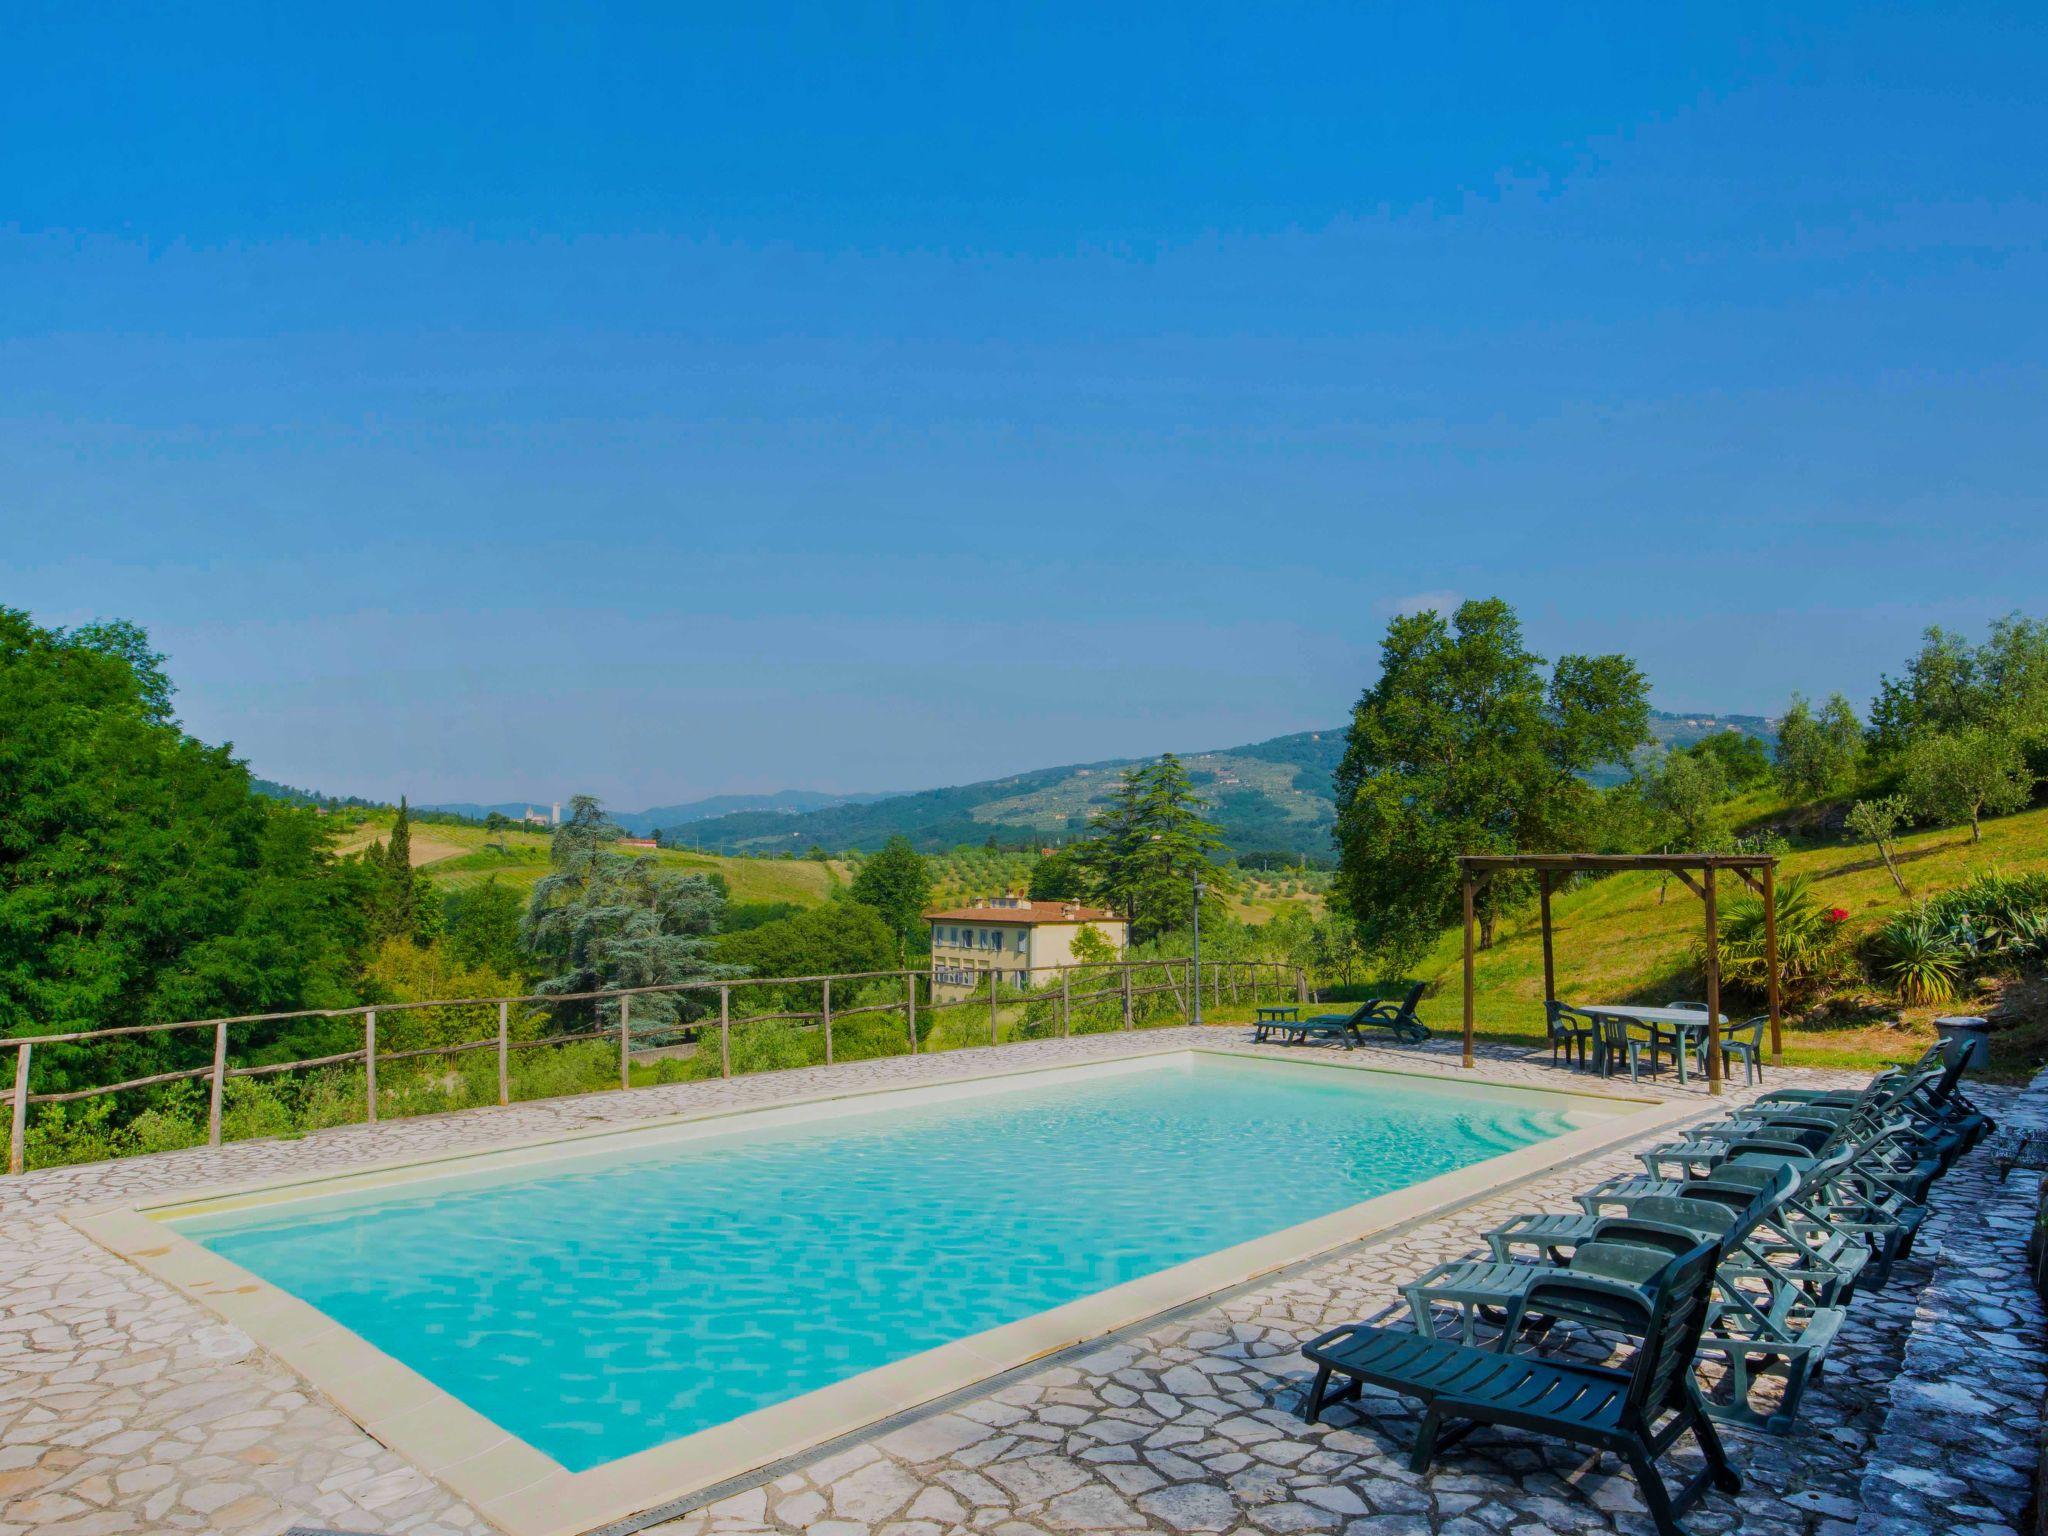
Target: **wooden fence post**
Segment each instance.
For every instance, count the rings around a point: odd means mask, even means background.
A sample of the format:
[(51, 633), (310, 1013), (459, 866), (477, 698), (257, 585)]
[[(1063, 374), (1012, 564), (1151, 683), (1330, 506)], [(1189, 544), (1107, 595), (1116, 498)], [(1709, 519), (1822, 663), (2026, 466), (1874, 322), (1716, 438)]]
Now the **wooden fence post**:
[(222, 1118), (227, 1036), (227, 1023), (221, 1022), (216, 1025), (209, 1096), (208, 1141), (209, 1146), (220, 1146), (222, 1137)]
[(1765, 864), (1762, 881), (1762, 900), (1765, 918), (1765, 928), (1767, 979), (1767, 1002), (1769, 1017), (1771, 1065), (1776, 1068), (1782, 1061), (1782, 1018), (1780, 971), (1777, 935), (1774, 874), (1775, 860)]
[(1064, 969), (1061, 972), (1061, 994), (1060, 1013), (1062, 1038), (1071, 1034), (1071, 1015), (1070, 972)]
[(1468, 873), (1461, 883), (1461, 905), (1463, 929), (1463, 960), (1462, 1067), (1469, 1069), (1474, 1067), (1475, 1004), (1474, 999), (1475, 973), (1475, 940), (1474, 933), (1476, 889), (1474, 880)]
[(29, 1073), (31, 1054), (31, 1043), (25, 1039), (18, 1044), (14, 1088), (11, 1107), (11, 1123), (9, 1145), (9, 1174), (22, 1174), (25, 1170), (25, 1138), (29, 1091)]
[(825, 1051), (825, 1063), (830, 1066), (834, 1061), (834, 1054), (831, 1013), (831, 980), (829, 976), (823, 980), (822, 999), (822, 1023)]
[(990, 1030), (989, 1042), (992, 1047), (999, 1044), (999, 1031), (997, 1001), (998, 980), (999, 974), (992, 963), (987, 973), (989, 978), (990, 992), (989, 1024)]
[(1718, 953), (1718, 912), (1716, 867), (1709, 863), (1704, 870), (1705, 936), (1704, 967), (1708, 1022), (1707, 1041), (1707, 1073), (1709, 1094), (1718, 1095), (1724, 1092), (1720, 1024), (1720, 973)]
[(373, 1124), (377, 1122), (378, 1114), (376, 1061), (376, 1010), (370, 1008), (365, 1015), (365, 1053), (367, 1122)]
[(905, 977), (906, 983), (906, 1017), (908, 1030), (910, 1055), (918, 1054), (918, 1042), (916, 1022), (916, 1004), (915, 987), (917, 976), (915, 972), (907, 972)]
[(1296, 1002), (1298, 1006), (1305, 1006), (1309, 1000), (1308, 996), (1309, 990), (1307, 982), (1305, 967), (1296, 966)]
[(1127, 960), (1122, 968), (1122, 1028), (1127, 1030), (1134, 1028), (1131, 965)]
[(619, 1000), (619, 1087), (623, 1091), (630, 1087), (629, 1063), (630, 1037), (630, 994), (622, 995)]
[(720, 984), (720, 1032), (721, 1078), (731, 1078), (730, 1044), (730, 1015), (729, 1011), (730, 985)]
[(498, 1102), (501, 1107), (509, 1104), (509, 1003), (501, 999), (498, 1005), (497, 1058)]

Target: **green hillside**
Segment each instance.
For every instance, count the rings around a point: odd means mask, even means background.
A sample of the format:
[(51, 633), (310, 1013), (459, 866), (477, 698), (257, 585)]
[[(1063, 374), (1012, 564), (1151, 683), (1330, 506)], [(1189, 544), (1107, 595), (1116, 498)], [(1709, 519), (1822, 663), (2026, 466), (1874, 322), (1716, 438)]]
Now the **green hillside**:
[[(492, 878), (523, 892), (548, 871), (549, 834), (511, 829), (499, 832), (435, 822), (415, 823), (412, 835), (415, 866), (429, 871), (442, 888), (459, 889)], [(788, 902), (810, 907), (824, 902), (844, 874), (844, 866), (811, 860), (714, 855), (664, 848), (651, 854), (667, 867), (720, 873), (726, 878), (733, 902)], [(343, 852), (389, 835), (392, 814), (378, 811), (337, 844)]]
[[(988, 840), (1020, 846), (1066, 840), (1085, 831), (1089, 815), (1104, 802), (1121, 772), (1140, 759), (1119, 759), (1047, 768), (965, 785), (849, 802), (800, 813), (753, 811), (692, 821), (684, 834), (693, 845), (728, 850), (873, 849), (899, 833), (928, 853)], [(1266, 851), (1328, 856), (1334, 815), (1333, 779), (1344, 752), (1345, 731), (1337, 726), (1224, 749), (1183, 754), (1193, 784), (1207, 798), (1232, 850), (1239, 854)], [(1652, 712), (1651, 735), (1660, 748), (1683, 746), (1717, 732), (1734, 731), (1771, 740), (1771, 723), (1761, 716)], [(1603, 784), (1618, 781), (1626, 771), (1618, 766), (1596, 770), (1592, 777)]]
[[(929, 852), (994, 838), (1000, 843), (1031, 844), (1064, 840), (1085, 831), (1089, 814), (1106, 798), (1122, 771), (1142, 760), (1120, 759), (1042, 769), (1004, 778), (826, 808), (804, 814), (750, 813), (706, 819), (687, 828), (692, 844), (731, 850), (774, 850), (784, 848), (874, 849), (899, 833)], [(1343, 749), (1341, 730), (1299, 733), (1252, 745), (1186, 756), (1192, 780), (1211, 802), (1233, 850), (1328, 854), (1333, 811), (1331, 779)]]
[[(1695, 949), (1702, 931), (1701, 901), (1675, 880), (1662, 887), (1655, 876), (1632, 874), (1598, 879), (1560, 895), (1553, 904), (1558, 993), (1565, 1001), (1654, 1003), (1700, 995)], [(2048, 807), (1985, 822), (1982, 844), (1972, 845), (1966, 827), (1911, 834), (1900, 839), (1901, 872), (1917, 898), (1959, 884), (1986, 870), (2020, 873), (2048, 868)], [(1787, 1031), (1787, 1060), (1800, 1064), (1864, 1066), (1910, 1054), (1932, 1036), (1927, 1021), (1938, 1012), (1984, 1012), (1990, 994), (1938, 1008), (1906, 1009), (1874, 992), (1858, 1006), (1837, 1007), (1825, 1021), (1796, 1022)], [(1501, 922), (1494, 947), (1476, 957), (1475, 1026), (1485, 1035), (1539, 1042), (1543, 1033), (1541, 944), (1534, 907)], [(1906, 904), (1872, 851), (1836, 842), (1793, 852), (1780, 862), (1780, 879), (1804, 874), (1821, 903), (1847, 909), (1851, 941)], [(1440, 1032), (1459, 1028), (1461, 934), (1446, 932), (1417, 974), (1431, 984), (1433, 1001), (1424, 1014)], [(1763, 1011), (1762, 999), (1735, 995), (1724, 1010), (1737, 1018)]]

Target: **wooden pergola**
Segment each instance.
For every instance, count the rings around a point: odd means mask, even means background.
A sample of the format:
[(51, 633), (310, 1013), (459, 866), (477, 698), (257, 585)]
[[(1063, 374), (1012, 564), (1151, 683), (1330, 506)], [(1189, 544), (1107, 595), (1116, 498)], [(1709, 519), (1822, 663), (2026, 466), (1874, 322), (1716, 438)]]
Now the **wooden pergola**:
[(1717, 1095), (1723, 1091), (1723, 1062), (1721, 1053), (1717, 878), (1720, 871), (1730, 871), (1762, 900), (1765, 924), (1766, 969), (1772, 1064), (1779, 1065), (1782, 1054), (1780, 983), (1774, 892), (1775, 857), (1767, 855), (1670, 854), (1610, 855), (1576, 854), (1461, 855), (1460, 860), (1464, 933), (1463, 968), (1463, 1066), (1474, 1066), (1474, 910), (1477, 895), (1495, 873), (1531, 871), (1538, 876), (1546, 1010), (1556, 999), (1551, 902), (1555, 878), (1562, 874), (1642, 871), (1673, 875), (1703, 900), (1705, 919), (1705, 998), (1709, 1021), (1707, 1064), (1709, 1091)]

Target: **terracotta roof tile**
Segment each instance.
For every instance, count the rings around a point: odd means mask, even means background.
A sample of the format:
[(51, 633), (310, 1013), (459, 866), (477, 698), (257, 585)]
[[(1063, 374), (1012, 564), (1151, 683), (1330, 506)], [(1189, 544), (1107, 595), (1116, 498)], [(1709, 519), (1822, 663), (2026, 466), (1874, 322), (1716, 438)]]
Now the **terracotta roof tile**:
[(923, 915), (929, 921), (989, 922), (1033, 925), (1038, 924), (1122, 920), (1119, 915), (1111, 911), (1070, 902), (1052, 901), (1018, 901), (1008, 905), (976, 905), (927, 911)]

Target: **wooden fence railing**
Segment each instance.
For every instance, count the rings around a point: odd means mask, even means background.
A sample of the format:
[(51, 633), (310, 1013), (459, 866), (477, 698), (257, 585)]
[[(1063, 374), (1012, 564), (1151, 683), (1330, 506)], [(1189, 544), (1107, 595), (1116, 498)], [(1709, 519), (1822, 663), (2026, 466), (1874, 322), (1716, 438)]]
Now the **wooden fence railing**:
[[(834, 1062), (834, 1021), (877, 1014), (902, 1014), (908, 1055), (919, 1052), (919, 1007), (934, 1019), (949, 1010), (987, 1009), (989, 1045), (1000, 1044), (1002, 1015), (1036, 1012), (1061, 1037), (1071, 1032), (1075, 1010), (1114, 1001), (1121, 1029), (1135, 1028), (1143, 1000), (1169, 993), (1182, 1020), (1195, 1016), (1194, 988), (1203, 987), (1218, 1005), (1274, 994), (1298, 1003), (1308, 1000), (1307, 974), (1299, 967), (1272, 961), (1202, 961), (1197, 976), (1192, 960), (1152, 960), (969, 971), (975, 982), (966, 996), (939, 996), (962, 988), (937, 980), (934, 968), (791, 977), (744, 977), (564, 994), (448, 999), (236, 1016), (17, 1037), (0, 1041), (15, 1056), (10, 1093), (8, 1173), (19, 1174), (25, 1167), (28, 1112), (32, 1105), (66, 1103), (179, 1081), (208, 1080), (208, 1144), (220, 1145), (226, 1082), (324, 1067), (362, 1065), (365, 1076), (365, 1119), (378, 1119), (378, 1067), (394, 1063), (495, 1050), (498, 1104), (510, 1103), (512, 1051), (617, 1038), (620, 1089), (628, 1088), (634, 1048), (632, 1002), (638, 996), (717, 993), (717, 1014), (657, 1028), (663, 1038), (694, 1038), (701, 1050), (706, 1033), (717, 1031), (721, 1077), (732, 1076), (732, 1027), (779, 1021), (822, 1032), (825, 1063)], [(31, 1064), (38, 1049), (200, 1029), (212, 1031), (211, 1062), (108, 1084), (39, 1093), (31, 1092)], [(311, 1058), (230, 1066), (230, 1030), (242, 1026), (359, 1019), (362, 1047)], [(496, 1009), (495, 1035), (453, 1044), (379, 1051), (379, 1018), (456, 1007)], [(552, 1009), (585, 1002), (594, 1004), (592, 1026), (523, 1039), (511, 1038), (512, 1006)], [(734, 997), (748, 988), (818, 986), (820, 1008), (735, 1014)], [(898, 981), (903, 997), (834, 1009), (833, 984)], [(602, 1022), (607, 1004), (616, 1006), (616, 1024)], [(1022, 985), (1000, 979), (1021, 972), (1028, 978)]]

